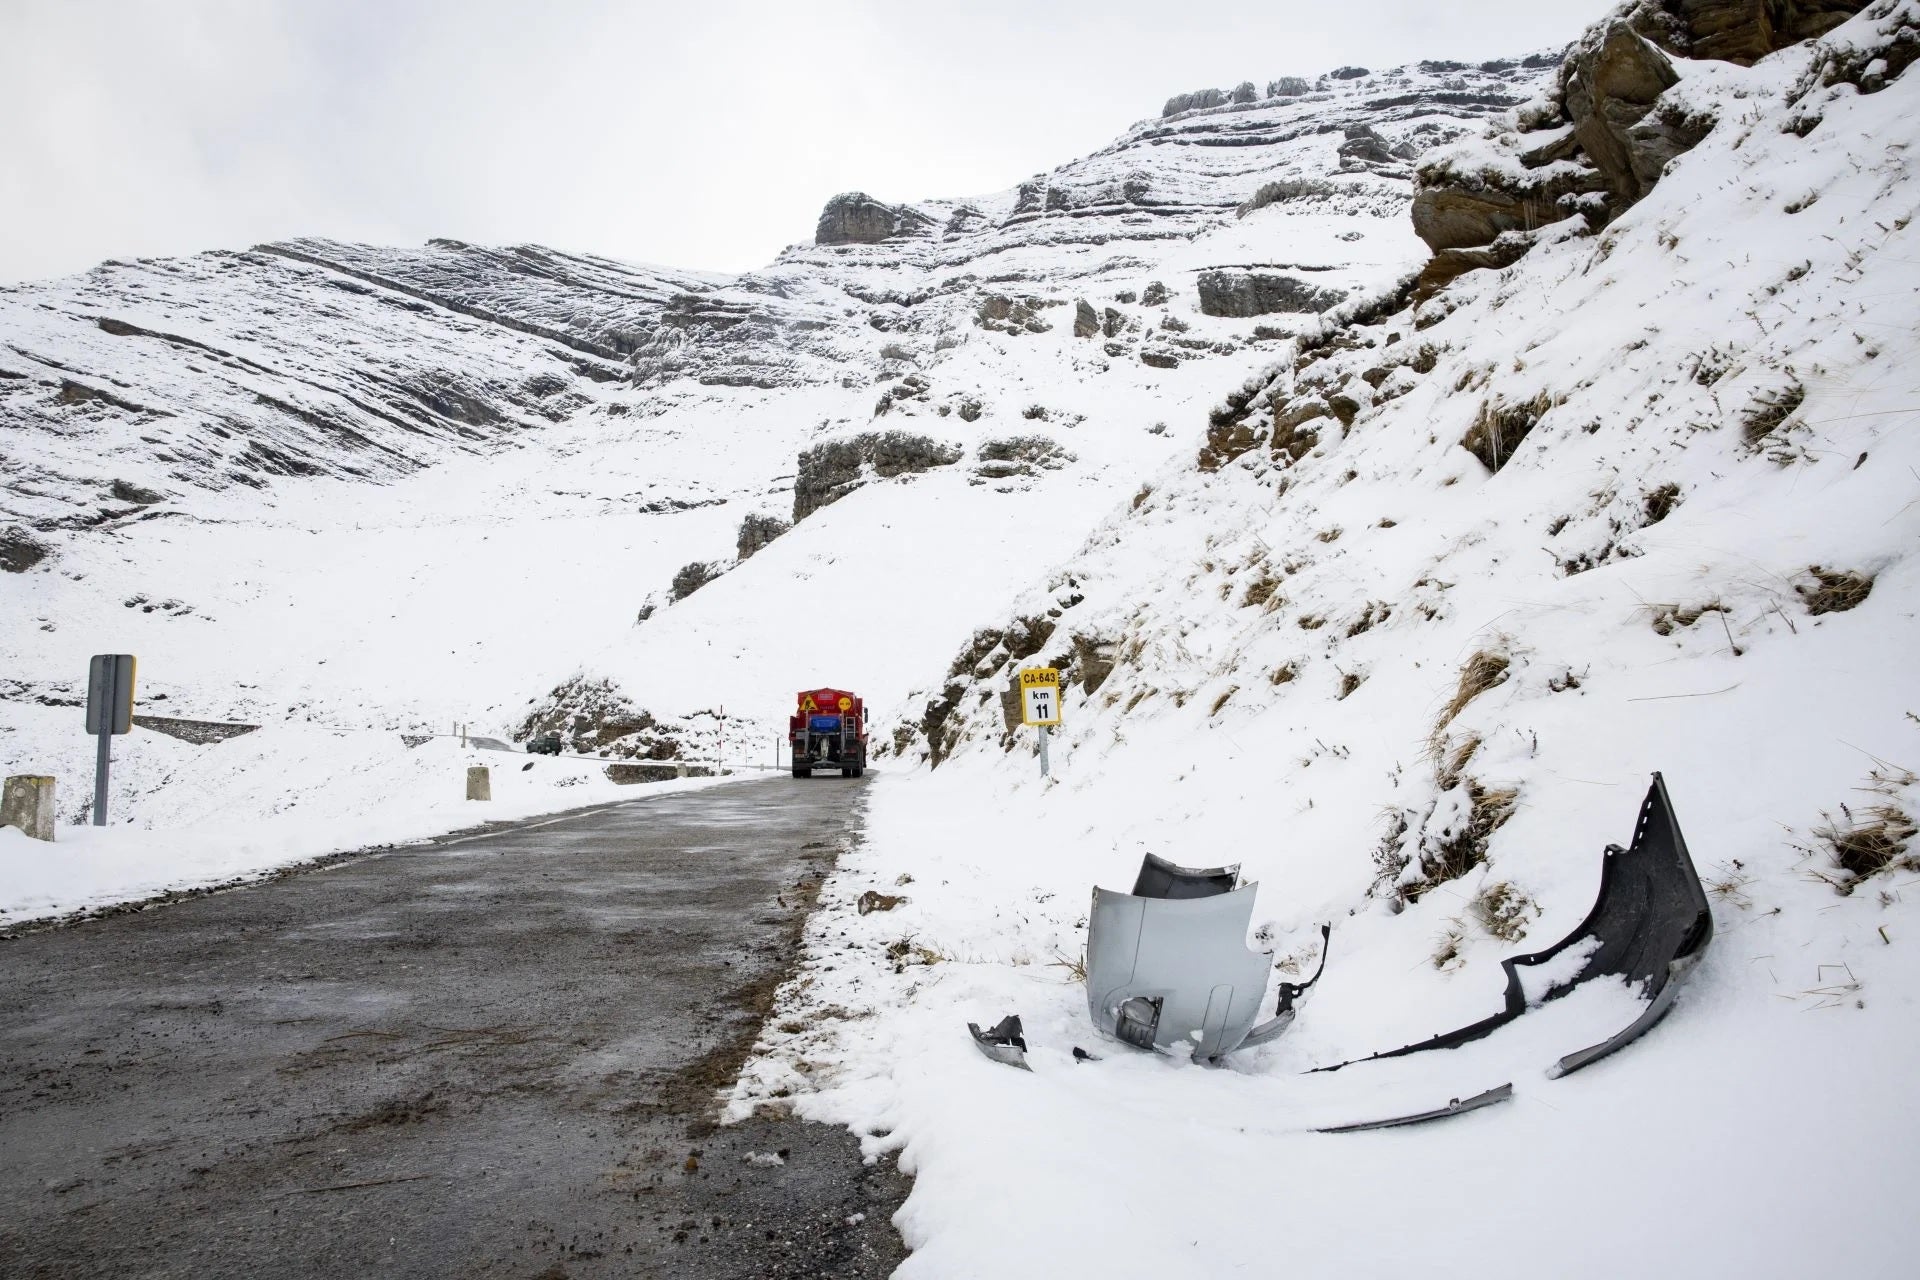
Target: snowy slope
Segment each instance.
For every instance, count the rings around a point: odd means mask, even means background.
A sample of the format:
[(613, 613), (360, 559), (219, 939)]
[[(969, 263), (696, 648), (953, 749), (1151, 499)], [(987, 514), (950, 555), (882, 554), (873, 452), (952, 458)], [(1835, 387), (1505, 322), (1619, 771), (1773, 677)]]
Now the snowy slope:
[[(1914, 816), (1920, 813), (1919, 440), (1914, 436), (1919, 184), (1912, 169), (1920, 11), (1892, 2), (1750, 67), (1682, 59), (1669, 104), (1713, 127), (1640, 201), (1595, 236), (1578, 216), (1544, 229), (1514, 266), (1475, 272), (1393, 315), (1308, 335), (1214, 411), (1203, 441), (1124, 504), (895, 713), (905, 767), (878, 782), (866, 844), (830, 888), (811, 954), (735, 1103), (778, 1101), (855, 1126), (919, 1176), (901, 1224), (917, 1251), (902, 1275), (1225, 1273), (1599, 1275), (1619, 1270), (1618, 1230), (1655, 1272), (1903, 1275), (1918, 1237), (1898, 1198), (1916, 1174), (1914, 1121), (1889, 1099), (1915, 1049)], [(1261, 887), (1254, 940), (1293, 973), (1314, 966), (1321, 920), (1333, 925), (1326, 978), (1288, 1036), (1211, 1072), (1097, 1040), (1072, 969), (1083, 951), (1089, 887), (1127, 887), (1143, 849), (1193, 867), (1235, 862)], [(1592, 903), (1603, 844), (1627, 841), (1650, 771), (1663, 771), (1711, 898), (1719, 937), (1667, 1022), (1610, 1063), (1553, 1083), (1543, 1067), (1632, 1019), (1631, 993), (1595, 986), (1472, 1047), (1318, 1077), (1298, 1073), (1463, 1026), (1500, 1006), (1500, 960), (1564, 937)], [(1073, 682), (1050, 785), (1040, 783), (1031, 730), (1008, 729), (1002, 697), (1016, 668), (1059, 664)], [(1432, 1129), (1333, 1139), (1312, 1127), (1439, 1106), (1507, 1080), (1517, 1103)], [(964, 1033), (1017, 1010), (1036, 1049), (1030, 1077), (986, 1062)], [(1835, 1234), (1809, 1224), (1807, 1188), (1847, 1184), (1865, 1230)], [(853, 910), (869, 888), (909, 899), (884, 915)], [(1895, 854), (1882, 871), (1862, 865), (1876, 838)]]
[[(1353, 307), (1392, 289), (1423, 254), (1404, 224), (1414, 145), (1453, 137), (1534, 90), (1545, 62), (1327, 77), (1298, 94), (1195, 110), (1135, 126), (1111, 148), (991, 198), (896, 207), (900, 232), (873, 243), (802, 244), (746, 277), (639, 266), (527, 246), (496, 250), (447, 240), (402, 250), (309, 239), (177, 261), (108, 264), (85, 276), (0, 291), (0, 563), (9, 626), (0, 635), (0, 732), (7, 771), (50, 770), (75, 746), (38, 709), (73, 706), (89, 653), (138, 652), (143, 710), (274, 725), (512, 733), (563, 684), (610, 680), (632, 715), (656, 718), (682, 754), (707, 755), (729, 741), (745, 761), (769, 760), (794, 689), (837, 680), (890, 704), (1142, 480), (1188, 447), (1180, 428), (1317, 314), (1201, 315), (1196, 277), (1207, 269), (1265, 267), (1314, 277), (1309, 307)], [(744, 520), (802, 516), (794, 530), (682, 601), (668, 585), (691, 562), (730, 568)], [(126, 821), (173, 822), (190, 810), (157, 794), (192, 774), (138, 766), (139, 741), (128, 743)], [(830, 473), (804, 463), (891, 432), (940, 463)], [(61, 812), (79, 818), (88, 788), (62, 765)], [(591, 737), (614, 755), (654, 752), (656, 739)], [(1302, 185), (1243, 213), (1274, 180)], [(303, 756), (303, 790), (333, 785)]]

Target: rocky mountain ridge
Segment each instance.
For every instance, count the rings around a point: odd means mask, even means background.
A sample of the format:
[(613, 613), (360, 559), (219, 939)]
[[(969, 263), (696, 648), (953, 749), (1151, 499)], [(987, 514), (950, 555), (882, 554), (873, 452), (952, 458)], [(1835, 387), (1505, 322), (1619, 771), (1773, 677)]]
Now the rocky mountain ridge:
[[(1412, 249), (1404, 241), (1373, 247), (1350, 229), (1333, 238), (1324, 220), (1364, 213), (1392, 220), (1409, 199), (1410, 156), (1531, 94), (1542, 71), (1539, 58), (1466, 67), (1446, 63), (1324, 78), (1266, 102), (1200, 106), (1136, 125), (1106, 150), (987, 198), (888, 205), (856, 195), (829, 201), (815, 243), (792, 247), (766, 269), (737, 276), (636, 266), (529, 246), (497, 250), (444, 239), (403, 250), (308, 239), (177, 260), (106, 264), (83, 277), (0, 289), (0, 420), (14, 442), (0, 462), (0, 564), (17, 571), (39, 564), (74, 537), (144, 519), (192, 516), (196, 492), (268, 488), (316, 475), (381, 483), (453, 456), (533, 444), (546, 424), (653, 410), (657, 390), (764, 391), (894, 384), (879, 403), (908, 417), (938, 409), (971, 424), (1031, 407), (984, 404), (977, 375), (946, 387), (932, 370), (976, 337), (1041, 335), (1062, 324), (1098, 344), (1098, 365), (1129, 360), (1151, 373), (1249, 348), (1264, 331), (1202, 323), (1190, 316), (1269, 317), (1267, 335), (1394, 283)], [(1295, 264), (1249, 262), (1251, 243), (1291, 242)], [(851, 433), (869, 412), (829, 419)]]

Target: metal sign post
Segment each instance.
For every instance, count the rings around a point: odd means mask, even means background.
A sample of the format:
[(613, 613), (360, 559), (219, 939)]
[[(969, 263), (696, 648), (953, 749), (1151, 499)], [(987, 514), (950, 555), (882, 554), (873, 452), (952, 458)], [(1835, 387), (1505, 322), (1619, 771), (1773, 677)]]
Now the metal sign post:
[(1051, 728), (1061, 724), (1061, 683), (1059, 670), (1050, 668), (1025, 668), (1018, 672), (1019, 689), (1023, 724), (1037, 726), (1039, 730), (1039, 750), (1042, 778), (1050, 777), (1049, 742)]
[(98, 737), (93, 825), (106, 826), (107, 820), (111, 736), (128, 734), (132, 726), (136, 663), (133, 654), (95, 655), (91, 660), (85, 731)]

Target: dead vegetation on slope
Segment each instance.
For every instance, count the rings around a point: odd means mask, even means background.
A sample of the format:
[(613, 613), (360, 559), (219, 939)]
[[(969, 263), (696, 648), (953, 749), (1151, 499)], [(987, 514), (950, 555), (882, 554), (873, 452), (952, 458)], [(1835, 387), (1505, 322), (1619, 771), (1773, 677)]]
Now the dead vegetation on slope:
[(1842, 802), (1836, 812), (1821, 812), (1822, 822), (1811, 829), (1812, 844), (1799, 846), (1809, 853), (1819, 856), (1825, 865), (1811, 870), (1812, 877), (1830, 885), (1841, 895), (1850, 895), (1865, 881), (1894, 869), (1920, 873), (1920, 852), (1911, 847), (1920, 827), (1912, 813), (1920, 778), (1911, 770), (1878, 759), (1860, 790), (1875, 798), (1870, 803), (1857, 807)]
[(1831, 570), (1812, 564), (1807, 571), (1814, 582), (1797, 584), (1796, 588), (1811, 615), (1848, 611), (1859, 606), (1869, 597), (1875, 580), (1873, 576), (1849, 570)]
[(1814, 832), (1816, 837), (1824, 843), (1841, 878), (1835, 882), (1840, 893), (1849, 894), (1860, 882), (1896, 866), (1909, 871), (1920, 870), (1920, 857), (1908, 856), (1909, 843), (1920, 830), (1906, 813), (1892, 802), (1875, 805), (1857, 814), (1843, 805), (1841, 820), (1831, 818)]
[(1489, 471), (1497, 473), (1510, 461), (1521, 442), (1530, 434), (1553, 404), (1552, 398), (1543, 393), (1531, 399), (1510, 403), (1491, 398), (1485, 402), (1461, 442)]
[(1461, 670), (1456, 691), (1439, 717), (1430, 736), (1430, 745), (1441, 743), (1447, 728), (1466, 706), (1477, 697), (1507, 680), (1511, 659), (1506, 653), (1492, 649), (1482, 649), (1471, 656)]

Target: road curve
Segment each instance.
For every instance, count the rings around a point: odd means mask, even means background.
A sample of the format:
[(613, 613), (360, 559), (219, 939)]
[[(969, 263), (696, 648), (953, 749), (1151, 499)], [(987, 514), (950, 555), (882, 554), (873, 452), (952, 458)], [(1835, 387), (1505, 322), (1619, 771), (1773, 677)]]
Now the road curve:
[(852, 821), (863, 784), (838, 780), (750, 782), (672, 794), (398, 850), (234, 891), (0, 942), (0, 1273), (10, 1277), (621, 1276), (882, 1276), (903, 1257), (888, 1221), (905, 1188), (890, 1166), (865, 1167), (849, 1134), (786, 1119), (713, 1129), (713, 1092), (729, 1082), (792, 959), (807, 909)]

